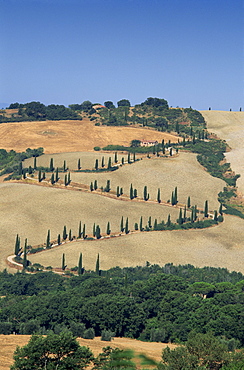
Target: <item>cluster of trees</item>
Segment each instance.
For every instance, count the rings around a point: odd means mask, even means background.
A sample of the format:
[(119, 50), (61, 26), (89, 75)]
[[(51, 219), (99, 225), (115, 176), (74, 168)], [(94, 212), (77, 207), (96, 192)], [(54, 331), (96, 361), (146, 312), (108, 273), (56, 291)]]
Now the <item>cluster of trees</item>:
[(53, 104), (46, 106), (42, 103), (34, 101), (25, 104), (13, 103), (7, 109), (18, 109), (18, 113), (13, 115), (11, 118), (2, 117), (6, 121), (28, 121), (47, 120), (51, 120), (82, 119), (79, 115), (71, 109), (66, 107), (63, 105), (57, 105)]
[(99, 259), (98, 255), (95, 271), (66, 278), (51, 272), (44, 272), (33, 275), (22, 273), (10, 274), (5, 271), (0, 273), (0, 332), (8, 334), (13, 332), (27, 334), (40, 333), (38, 334), (58, 333), (65, 331), (79, 330), (93, 328), (95, 335), (101, 335), (102, 330), (110, 330), (116, 336), (126, 336), (143, 340), (183, 342), (190, 338), (190, 332), (206, 333), (210, 331), (221, 340), (231, 341), (234, 347), (243, 346), (244, 331), (244, 276), (240, 273), (235, 272), (229, 273), (227, 269), (204, 267), (206, 268), (195, 268), (190, 265), (175, 266), (170, 263), (164, 266), (152, 265), (148, 262), (145, 267), (127, 268), (122, 269), (118, 267), (105, 271), (100, 270)]

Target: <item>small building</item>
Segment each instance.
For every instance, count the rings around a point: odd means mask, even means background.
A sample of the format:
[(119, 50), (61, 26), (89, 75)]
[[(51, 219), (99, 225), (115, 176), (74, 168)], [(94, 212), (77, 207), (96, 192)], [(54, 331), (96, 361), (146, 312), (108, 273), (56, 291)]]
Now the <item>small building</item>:
[(149, 146), (154, 146), (158, 145), (158, 141), (154, 140), (142, 140), (140, 144), (140, 146), (148, 147)]

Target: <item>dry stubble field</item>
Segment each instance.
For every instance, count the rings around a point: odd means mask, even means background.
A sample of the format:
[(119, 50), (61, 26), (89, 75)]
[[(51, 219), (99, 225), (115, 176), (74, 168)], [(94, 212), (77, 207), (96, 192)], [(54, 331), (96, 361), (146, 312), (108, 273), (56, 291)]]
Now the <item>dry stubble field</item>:
[[(132, 339), (126, 338), (116, 338), (111, 342), (105, 342), (101, 341), (100, 337), (97, 337), (92, 340), (88, 340), (80, 338), (77, 339), (81, 346), (89, 347), (96, 357), (101, 351), (102, 353), (102, 349), (108, 345), (114, 348), (126, 349), (130, 349), (134, 351), (136, 355), (142, 353), (153, 359), (157, 361), (161, 361), (161, 356), (162, 350), (168, 346), (171, 348), (175, 348), (177, 346), (173, 344), (155, 343), (143, 342)], [(0, 347), (0, 370), (9, 370), (10, 366), (13, 362), (12, 356), (15, 350), (17, 345), (22, 347), (29, 342), (30, 336), (28, 335), (7, 335), (9, 336), (0, 335), (0, 343), (2, 344)]]

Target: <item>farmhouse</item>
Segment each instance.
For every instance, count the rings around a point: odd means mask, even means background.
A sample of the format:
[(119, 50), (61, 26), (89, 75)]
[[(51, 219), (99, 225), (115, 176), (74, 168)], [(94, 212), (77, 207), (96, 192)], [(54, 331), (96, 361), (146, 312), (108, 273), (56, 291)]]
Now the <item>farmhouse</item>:
[(140, 145), (145, 147), (158, 145), (158, 141), (154, 140), (142, 140), (140, 144)]

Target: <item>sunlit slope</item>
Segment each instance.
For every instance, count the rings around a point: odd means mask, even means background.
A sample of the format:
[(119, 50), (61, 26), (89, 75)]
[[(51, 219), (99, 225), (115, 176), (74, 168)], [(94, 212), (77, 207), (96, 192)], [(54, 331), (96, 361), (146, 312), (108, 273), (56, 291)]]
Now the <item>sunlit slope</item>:
[(231, 167), (236, 173), (241, 175), (237, 182), (237, 185), (240, 191), (244, 194), (244, 128), (244, 112), (240, 112), (212, 111), (201, 111), (207, 123), (208, 130), (217, 134), (220, 138), (225, 140), (232, 149), (231, 151), (226, 154), (227, 161), (231, 163)]
[(92, 150), (96, 146), (103, 147), (110, 144), (113, 144), (129, 146), (131, 141), (135, 139), (142, 140), (157, 140), (161, 142), (163, 138), (165, 141), (178, 142), (178, 137), (170, 134), (161, 132), (146, 128), (125, 127), (113, 126), (95, 126), (94, 123), (84, 118), (82, 121), (66, 120), (68, 121), (19, 122), (14, 122), (2, 123), (0, 126), (0, 147), (9, 150), (13, 149), (17, 151), (23, 151), (29, 147), (31, 148), (44, 147), (45, 153), (54, 153)]

